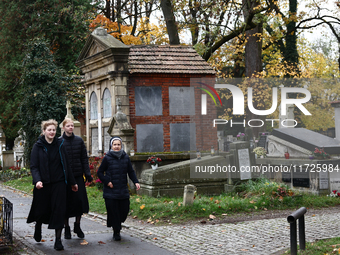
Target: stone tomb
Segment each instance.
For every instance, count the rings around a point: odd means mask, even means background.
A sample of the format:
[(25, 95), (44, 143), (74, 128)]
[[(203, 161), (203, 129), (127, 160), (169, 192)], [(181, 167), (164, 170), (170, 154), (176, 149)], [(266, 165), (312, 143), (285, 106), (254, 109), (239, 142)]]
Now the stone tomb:
[[(340, 160), (338, 156), (340, 153), (340, 142), (334, 139), (318, 133), (302, 128), (280, 128), (273, 130), (272, 135), (268, 136), (268, 157), (263, 159), (257, 159), (257, 164), (261, 164), (265, 166), (271, 166), (265, 174), (269, 178), (290, 183), (292, 187), (296, 188), (305, 189), (315, 194), (323, 193), (327, 194), (340, 179)], [(324, 148), (326, 152), (333, 157), (330, 159), (313, 159), (311, 156), (316, 147), (319, 148)], [(289, 159), (284, 158), (287, 151), (289, 154)]]

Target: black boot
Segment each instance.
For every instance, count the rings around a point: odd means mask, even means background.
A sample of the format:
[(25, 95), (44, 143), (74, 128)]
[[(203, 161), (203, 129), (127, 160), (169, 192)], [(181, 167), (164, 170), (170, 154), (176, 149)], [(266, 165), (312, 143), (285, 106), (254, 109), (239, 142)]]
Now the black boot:
[(70, 226), (65, 226), (64, 238), (67, 239), (71, 239), (71, 233)]
[(59, 251), (61, 250), (64, 250), (64, 248), (62, 244), (61, 239), (57, 239), (55, 240), (54, 249)]
[(35, 226), (34, 238), (36, 242), (40, 242), (42, 238), (42, 232), (41, 234), (42, 230), (41, 227), (41, 223), (36, 223)]
[(80, 223), (76, 223), (75, 221), (74, 226), (74, 233), (76, 233), (79, 238), (84, 238), (85, 235), (84, 234), (80, 227)]
[(115, 241), (120, 241), (121, 240), (120, 231), (114, 231), (114, 233), (113, 237)]

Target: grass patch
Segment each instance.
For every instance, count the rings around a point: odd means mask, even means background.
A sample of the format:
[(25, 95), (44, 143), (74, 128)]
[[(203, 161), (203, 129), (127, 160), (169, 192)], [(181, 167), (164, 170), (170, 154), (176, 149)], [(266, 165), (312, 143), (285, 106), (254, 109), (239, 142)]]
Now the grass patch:
[[(300, 250), (298, 246), (298, 254), (301, 255), (319, 255), (336, 254), (340, 254), (340, 237), (336, 237), (336, 238), (327, 239), (323, 240), (319, 240), (311, 243), (306, 243), (306, 249), (304, 250)], [(289, 250), (282, 254), (290, 254), (290, 250)]]
[[(208, 220), (211, 218), (223, 218), (227, 214), (259, 212), (270, 210), (279, 210), (288, 209), (295, 210), (303, 206), (307, 208), (321, 208), (333, 206), (340, 204), (340, 199), (335, 197), (323, 196), (319, 196), (310, 194), (296, 195), (286, 185), (270, 181), (266, 179), (261, 178), (256, 181), (248, 181), (237, 186), (234, 193), (224, 194), (213, 196), (197, 195), (194, 200), (194, 204), (190, 206), (183, 206), (183, 197), (166, 197), (154, 198), (146, 196), (132, 195), (130, 199), (130, 215), (134, 218), (147, 221), (151, 223), (177, 223), (204, 218)], [(87, 187), (90, 211), (102, 214), (106, 213), (105, 203), (102, 197), (103, 193), (95, 186)], [(4, 184), (26, 192), (32, 194), (33, 188), (31, 176), (5, 182)]]
[(33, 189), (34, 187), (32, 183), (32, 177), (30, 176), (25, 176), (27, 177), (23, 177), (16, 179), (10, 180), (5, 182), (4, 184), (25, 192), (29, 194), (33, 194)]

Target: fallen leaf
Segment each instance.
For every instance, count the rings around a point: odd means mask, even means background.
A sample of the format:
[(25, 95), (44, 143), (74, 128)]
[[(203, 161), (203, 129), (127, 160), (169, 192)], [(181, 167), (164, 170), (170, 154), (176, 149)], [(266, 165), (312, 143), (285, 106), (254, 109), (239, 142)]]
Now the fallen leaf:
[(249, 251), (246, 249), (241, 249), (241, 251)]
[(178, 202), (178, 206), (181, 206), (181, 202)]
[(209, 216), (210, 219), (215, 219), (217, 217), (211, 214)]
[(254, 202), (255, 204), (254, 200), (251, 200), (249, 203), (253, 204)]
[(88, 245), (88, 242), (85, 240), (84, 240), (79, 244), (84, 245)]
[(199, 223), (205, 224), (206, 222), (207, 221), (203, 220)]
[(225, 213), (223, 214), (222, 215), (222, 216), (226, 216), (229, 215)]
[(267, 208), (264, 208), (265, 211), (267, 211)]
[(136, 201), (137, 202), (139, 203), (140, 202), (140, 198), (137, 198)]
[(313, 214), (312, 217), (315, 217), (317, 215)]
[(205, 208), (203, 208), (201, 209), (205, 211)]
[(135, 219), (139, 216), (136, 215), (132, 217), (134, 218), (132, 219)]
[(211, 202), (213, 199), (213, 197), (211, 197), (210, 200)]
[(98, 241), (99, 244), (107, 244), (101, 241)]
[(140, 206), (141, 211), (142, 210), (146, 207), (145, 206), (144, 204)]
[(152, 238), (155, 240), (157, 240), (157, 237)]
[(42, 239), (41, 242), (46, 242), (46, 240)]

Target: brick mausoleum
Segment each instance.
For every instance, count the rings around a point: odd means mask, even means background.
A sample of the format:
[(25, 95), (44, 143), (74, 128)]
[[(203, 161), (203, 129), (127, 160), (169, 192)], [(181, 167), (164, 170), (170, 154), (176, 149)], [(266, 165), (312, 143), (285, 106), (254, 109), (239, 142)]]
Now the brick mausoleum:
[(211, 146), (217, 147), (217, 129), (213, 127), (213, 119), (217, 118), (216, 109), (212, 100), (208, 100), (207, 109), (207, 115), (201, 115), (201, 94), (205, 93), (200, 87), (209, 88), (201, 83), (213, 86), (215, 82), (215, 72), (198, 54), (193, 48), (188, 46), (150, 45), (139, 45), (127, 46), (107, 33), (103, 28), (97, 28), (89, 37), (76, 63), (84, 74), (84, 82), (86, 89), (86, 121), (87, 149), (91, 155), (98, 155), (108, 150), (108, 142), (111, 136), (117, 133), (113, 127), (117, 126), (121, 117), (117, 116), (117, 111), (125, 114), (128, 124), (124, 126), (118, 134), (124, 136), (123, 140), (126, 152), (133, 149), (137, 152), (149, 152), (203, 150), (210, 150)]

